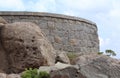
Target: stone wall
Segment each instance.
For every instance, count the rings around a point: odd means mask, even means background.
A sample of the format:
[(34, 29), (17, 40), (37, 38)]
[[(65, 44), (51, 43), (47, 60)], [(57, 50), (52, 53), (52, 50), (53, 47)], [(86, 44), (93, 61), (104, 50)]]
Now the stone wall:
[(57, 14), (46, 13), (34, 12), (0, 12), (0, 16), (4, 18), (8, 22), (10, 23), (20, 21), (28, 22), (32, 22), (40, 26), (40, 27), (52, 44), (55, 49), (60, 50), (64, 50), (70, 52), (79, 52), (83, 53), (98, 52), (99, 50), (99, 43), (97, 31), (97, 27), (96, 24), (88, 20), (81, 18), (70, 16), (63, 15)]

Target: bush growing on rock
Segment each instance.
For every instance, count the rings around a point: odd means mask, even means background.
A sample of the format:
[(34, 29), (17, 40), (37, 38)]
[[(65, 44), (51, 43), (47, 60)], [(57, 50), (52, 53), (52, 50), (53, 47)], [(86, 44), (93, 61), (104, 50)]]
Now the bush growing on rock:
[(106, 55), (109, 56), (116, 56), (116, 53), (112, 50), (108, 49), (106, 50), (105, 51)]
[(103, 54), (105, 52), (98, 52), (99, 55)]
[(43, 71), (40, 71), (39, 74), (39, 78), (50, 78), (50, 76), (47, 72)]
[(30, 69), (26, 69), (22, 74), (21, 77), (24, 78), (38, 78), (38, 74), (37, 69), (28, 68)]
[(43, 71), (38, 72), (38, 71), (35, 67), (35, 69), (30, 68), (28, 69), (27, 69), (22, 73), (21, 78), (50, 78), (50, 76), (47, 72)]
[(99, 55), (104, 54), (108, 56), (116, 56), (116, 54), (113, 50), (109, 49), (108, 49), (106, 50), (104, 51), (106, 52), (98, 52)]

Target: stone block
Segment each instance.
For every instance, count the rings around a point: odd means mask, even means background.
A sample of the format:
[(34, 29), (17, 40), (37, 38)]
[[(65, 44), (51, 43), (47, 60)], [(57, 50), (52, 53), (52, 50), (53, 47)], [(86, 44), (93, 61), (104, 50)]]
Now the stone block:
[(62, 43), (62, 38), (58, 36), (55, 36), (54, 39), (55, 42), (58, 43)]
[(78, 41), (77, 39), (69, 39), (70, 46), (71, 45), (77, 45)]
[(55, 30), (56, 26), (55, 28), (54, 22), (48, 21), (47, 24), (49, 30)]

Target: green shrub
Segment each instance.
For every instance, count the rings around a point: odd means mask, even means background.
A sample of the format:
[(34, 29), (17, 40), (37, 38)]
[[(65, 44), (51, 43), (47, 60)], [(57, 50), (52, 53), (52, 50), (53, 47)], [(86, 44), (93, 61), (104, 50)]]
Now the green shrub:
[(28, 69), (24, 69), (26, 70), (22, 73), (21, 77), (24, 78), (38, 78), (38, 76), (37, 69), (34, 69), (30, 68)]
[(116, 56), (116, 54), (113, 50), (109, 49), (105, 50), (106, 55), (109, 56)]
[(99, 55), (101, 55), (105, 52), (98, 52)]
[(47, 72), (43, 71), (40, 71), (39, 74), (39, 78), (50, 78), (50, 76)]
[(116, 54), (113, 50), (109, 49), (108, 49), (106, 50), (104, 51), (106, 52), (98, 52), (99, 55), (103, 54), (107, 56), (116, 56)]
[(40, 71), (39, 74), (37, 69), (28, 68), (30, 69), (27, 69), (22, 73), (21, 78), (50, 78), (50, 76), (47, 72), (43, 71)]

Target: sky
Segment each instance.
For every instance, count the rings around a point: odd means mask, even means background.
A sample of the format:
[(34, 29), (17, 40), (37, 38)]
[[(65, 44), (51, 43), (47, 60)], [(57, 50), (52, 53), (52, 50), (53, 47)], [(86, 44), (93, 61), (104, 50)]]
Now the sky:
[(41, 12), (46, 12), (62, 14), (74, 16), (81, 17), (92, 21), (96, 23), (97, 24), (99, 37), (100, 43), (100, 51), (105, 51), (106, 49), (110, 49), (116, 52), (117, 54), (116, 58), (120, 59), (120, 34), (119, 36), (120, 32), (120, 0), (0, 0), (0, 11), (24, 11)]

